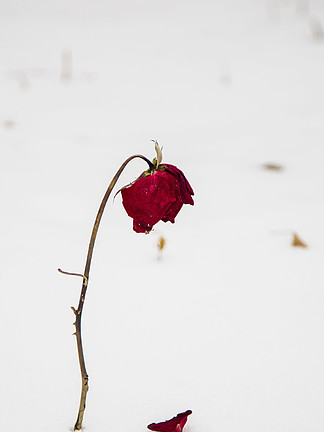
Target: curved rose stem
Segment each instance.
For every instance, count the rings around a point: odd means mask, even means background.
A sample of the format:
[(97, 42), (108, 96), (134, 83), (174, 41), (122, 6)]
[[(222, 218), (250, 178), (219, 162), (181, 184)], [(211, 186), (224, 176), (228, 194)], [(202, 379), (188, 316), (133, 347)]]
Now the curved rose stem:
[(126, 159), (117, 172), (109, 185), (100, 205), (93, 227), (88, 249), (87, 257), (84, 272), (82, 276), (83, 280), (81, 292), (78, 307), (76, 310), (73, 306), (72, 309), (75, 315), (75, 323), (74, 323), (76, 330), (75, 335), (76, 335), (78, 355), (82, 381), (81, 397), (77, 419), (73, 430), (81, 430), (86, 402), (86, 398), (88, 390), (88, 375), (86, 369), (82, 344), (81, 329), (81, 317), (87, 289), (92, 256), (95, 242), (100, 222), (107, 202), (112, 190), (125, 167), (133, 159), (140, 158), (147, 162), (151, 170), (154, 168), (153, 164), (145, 157), (141, 155), (134, 155)]

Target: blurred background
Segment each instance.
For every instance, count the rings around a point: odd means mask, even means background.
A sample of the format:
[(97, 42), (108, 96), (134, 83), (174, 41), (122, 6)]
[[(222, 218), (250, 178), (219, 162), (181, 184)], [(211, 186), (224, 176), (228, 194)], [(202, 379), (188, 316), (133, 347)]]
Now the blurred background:
[[(108, 203), (97, 238), (83, 318), (83, 340), (90, 385), (84, 423), (86, 431), (144, 431), (149, 423), (162, 421), (190, 408), (193, 412), (186, 426), (186, 432), (260, 432), (321, 432), (324, 424), (324, 295), (323, 291), (324, 147), (324, 2), (320, 0), (186, 0), (46, 0), (0, 0), (0, 195), (1, 199), (0, 234), (0, 364), (2, 373), (0, 430), (7, 431), (70, 431), (75, 422), (79, 401), (80, 381), (71, 307), (77, 306), (81, 285), (80, 279), (59, 274), (57, 268), (82, 274), (92, 225), (103, 194), (121, 163), (132, 154), (141, 153), (153, 160), (155, 138), (163, 148), (164, 161), (182, 169), (195, 191), (195, 207), (184, 206), (173, 225), (160, 222), (149, 236), (134, 233), (119, 196)], [(139, 159), (127, 167), (115, 190), (134, 180), (147, 167)], [(159, 250), (162, 237), (166, 244)]]

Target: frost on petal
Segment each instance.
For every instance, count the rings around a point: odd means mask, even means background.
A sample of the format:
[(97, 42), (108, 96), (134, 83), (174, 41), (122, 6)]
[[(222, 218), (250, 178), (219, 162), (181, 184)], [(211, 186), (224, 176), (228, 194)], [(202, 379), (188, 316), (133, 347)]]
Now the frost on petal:
[(188, 415), (192, 414), (192, 410), (188, 410), (184, 412), (179, 414), (171, 419), (163, 422), (157, 423), (153, 423), (147, 426), (147, 428), (153, 431), (160, 432), (182, 432), (184, 425), (186, 424)]

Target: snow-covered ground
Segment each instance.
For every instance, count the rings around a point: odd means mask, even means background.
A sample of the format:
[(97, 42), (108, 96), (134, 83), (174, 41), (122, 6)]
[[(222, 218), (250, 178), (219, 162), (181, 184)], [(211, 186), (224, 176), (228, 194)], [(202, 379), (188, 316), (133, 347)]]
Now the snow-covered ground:
[[(74, 426), (79, 402), (80, 381), (71, 307), (77, 305), (81, 283), (80, 278), (60, 275), (56, 268), (82, 273), (93, 219), (106, 188), (122, 161), (136, 152), (154, 158), (153, 138), (163, 146), (164, 161), (182, 168), (195, 191), (195, 207), (184, 206), (173, 225), (160, 223), (149, 236), (134, 233), (119, 196), (108, 204), (97, 239), (83, 318), (84, 347), (90, 383), (84, 426), (88, 432), (144, 432), (148, 423), (162, 421), (190, 408), (193, 412), (186, 426), (186, 432), (321, 432), (324, 426), (324, 39), (324, 4), (322, 0), (196, 0), (2, 0), (0, 4), (0, 146), (1, 152), (0, 343), (1, 351), (0, 430), (14, 432), (67, 431)], [(121, 177), (117, 189), (135, 179), (146, 167), (142, 160), (132, 162)], [(291, 247), (292, 232), (296, 232), (309, 247)], [(167, 245), (159, 258), (157, 243), (162, 235)], [(278, 164), (282, 170), (264, 170), (264, 163)], [(72, 76), (62, 80), (62, 63), (67, 64), (65, 73)]]

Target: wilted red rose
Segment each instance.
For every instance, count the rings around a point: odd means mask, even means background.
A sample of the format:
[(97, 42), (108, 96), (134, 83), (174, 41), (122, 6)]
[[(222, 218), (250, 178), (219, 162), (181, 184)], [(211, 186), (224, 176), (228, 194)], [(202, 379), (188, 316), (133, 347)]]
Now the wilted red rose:
[(173, 223), (176, 216), (184, 204), (189, 204), (194, 205), (192, 197), (194, 193), (189, 183), (181, 170), (174, 166), (169, 164), (160, 164), (156, 170), (144, 172), (135, 182), (121, 190), (124, 207), (127, 213), (133, 220), (133, 229), (139, 233), (150, 232), (155, 224), (161, 220), (165, 222), (169, 221)]
[(192, 410), (187, 410), (187, 411), (179, 414), (175, 417), (169, 420), (163, 422), (157, 423), (153, 423), (147, 426), (147, 428), (153, 431), (162, 432), (182, 432), (184, 425), (186, 424), (188, 415), (192, 414)]

